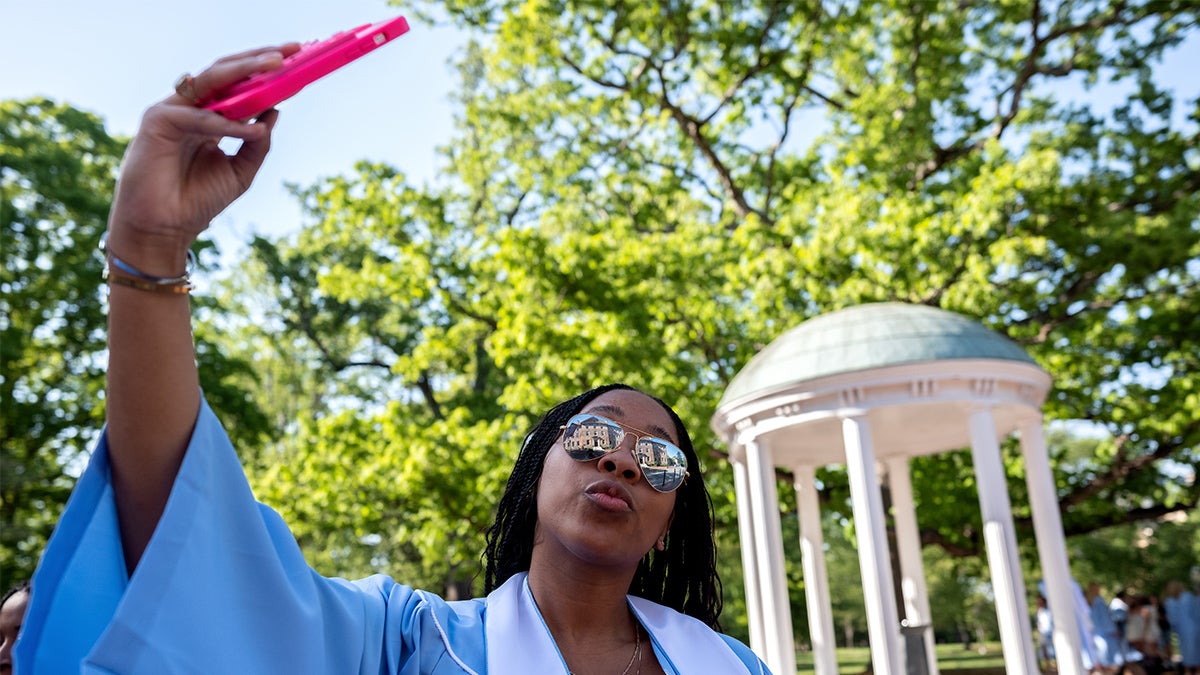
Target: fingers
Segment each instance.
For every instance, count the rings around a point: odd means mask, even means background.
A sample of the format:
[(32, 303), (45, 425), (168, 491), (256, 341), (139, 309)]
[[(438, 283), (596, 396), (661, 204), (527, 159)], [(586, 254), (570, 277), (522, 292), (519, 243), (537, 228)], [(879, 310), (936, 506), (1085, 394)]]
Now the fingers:
[(254, 123), (246, 126), (259, 128), (259, 132), (256, 137), (245, 140), (235, 155), (230, 158), (230, 165), (243, 190), (247, 189), (265, 159), (270, 147), (270, 136), (278, 116), (278, 111), (273, 109), (261, 114)]
[(193, 99), (178, 93), (168, 98), (166, 102), (178, 105), (194, 106), (208, 100), (225, 88), (241, 80), (261, 72), (265, 72), (279, 67), (283, 59), (301, 49), (298, 43), (288, 43), (283, 45), (250, 50), (221, 58), (192, 79)]
[(165, 131), (168, 137), (178, 137), (189, 136), (218, 139), (228, 137), (252, 141), (269, 132), (269, 127), (259, 124), (227, 119), (218, 113), (189, 105), (159, 105), (148, 109), (143, 119), (142, 131), (157, 136), (159, 130)]
[(283, 56), (279, 51), (267, 51), (252, 56), (248, 56), (216, 62), (194, 78), (196, 102), (180, 97), (186, 105), (195, 105), (198, 101), (202, 103), (210, 99), (216, 93), (241, 80), (258, 73), (276, 69), (282, 64)]
[(299, 50), (300, 46), (299, 43), (293, 42), (276, 46), (257, 48), (226, 56), (217, 59), (214, 64), (243, 59), (257, 57), (272, 52), (277, 52), (281, 53), (286, 57)]

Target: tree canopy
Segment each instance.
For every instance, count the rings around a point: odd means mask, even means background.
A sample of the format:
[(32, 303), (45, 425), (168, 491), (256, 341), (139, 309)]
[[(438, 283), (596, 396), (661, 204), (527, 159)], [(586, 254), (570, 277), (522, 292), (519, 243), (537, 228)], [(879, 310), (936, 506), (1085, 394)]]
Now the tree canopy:
[[(1054, 438), (1066, 533), (1080, 534), (1194, 509), (1197, 499), (1197, 304), (1200, 162), (1196, 154), (1199, 92), (1173, 92), (1159, 84), (1155, 63), (1195, 29), (1196, 8), (1182, 2), (520, 2), (462, 0), (429, 5), (477, 36), (457, 63), (462, 80), (456, 137), (445, 149), (447, 172), (431, 185), (414, 185), (395, 167), (375, 163), (298, 191), (311, 221), (295, 239), (255, 245), (290, 350), (323, 371), (314, 422), (300, 421), (304, 442), (284, 443), (279, 471), (260, 483), (280, 496), (291, 482), (318, 481), (333, 503), (294, 498), (283, 508), (328, 550), (393, 569), (409, 560), (421, 581), (437, 584), (473, 574), (480, 537), (522, 431), (549, 404), (603, 381), (623, 380), (676, 402), (705, 456), (721, 528), (733, 528), (735, 514), (723, 447), (706, 426), (724, 387), (755, 352), (789, 327), (821, 313), (873, 300), (926, 303), (968, 315), (1021, 343), (1056, 378), (1046, 417), (1087, 429), (1087, 454), (1072, 454), (1068, 437)], [(978, 556), (983, 547), (969, 454), (921, 458), (914, 467), (923, 540), (957, 556)], [(848, 514), (845, 480), (834, 470), (823, 473), (825, 508)], [(1010, 485), (1020, 523), (1029, 523), (1019, 460), (1009, 451)], [(727, 550), (726, 582), (738, 583), (736, 556)], [(343, 533), (333, 550), (322, 533)], [(296, 475), (311, 462), (313, 478)]]
[[(0, 292), (0, 518), (0, 589), (30, 577), (103, 422), (106, 295), (101, 277), (104, 263), (98, 247), (106, 225), (117, 169), (128, 140), (110, 135), (98, 116), (46, 98), (0, 102)], [(197, 356), (203, 366), (201, 378), (208, 398), (228, 411), (233, 437), (250, 447), (271, 435), (262, 414), (232, 382), (252, 380), (246, 365), (214, 350), (202, 327), (197, 336)], [(210, 300), (200, 299), (199, 304), (215, 320)]]
[[(353, 436), (343, 423), (370, 425), (373, 446), (438, 455), (432, 463), (388, 459), (376, 478), (386, 494), (415, 492), (380, 522), (451, 518), (477, 541), (489, 507), (452, 491), (427, 511), (417, 505), (442, 476), (496, 493), (521, 428), (554, 401), (605, 380), (625, 380), (677, 402), (707, 457), (721, 523), (735, 520), (722, 446), (705, 428), (722, 390), (751, 355), (788, 327), (823, 312), (877, 299), (927, 303), (966, 314), (1020, 342), (1056, 379), (1047, 417), (1085, 423), (1102, 437), (1090, 455), (1058, 461), (1065, 528), (1072, 535), (1189, 509), (1196, 505), (1196, 381), (1197, 183), (1195, 91), (1185, 101), (1156, 84), (1155, 62), (1194, 28), (1196, 12), (1185, 3), (636, 3), (451, 2), (450, 17), (479, 36), (461, 57), (461, 111), (444, 181), (415, 187), (393, 166), (370, 165), (299, 191), (313, 221), (290, 245), (258, 247), (283, 298), (281, 320), (331, 375), (320, 388), (372, 382), (347, 399), (330, 393), (326, 438)], [(923, 494), (948, 497), (920, 503), (923, 539), (959, 556), (982, 550), (969, 457), (949, 455), (920, 461), (913, 471)], [(451, 419), (503, 448), (449, 447), (439, 424)], [(456, 536), (454, 554), (442, 543), (412, 557), (472, 569)], [(828, 474), (827, 508), (846, 511), (845, 483)], [(1023, 496), (1018, 463), (1012, 461), (1011, 490)], [(1067, 84), (1084, 88), (1076, 97), (1058, 95)], [(400, 436), (398, 420), (421, 420)], [(392, 522), (379, 532), (409, 532)]]
[[(415, 584), (471, 592), (485, 529), (524, 431), (553, 403), (605, 381), (626, 381), (672, 402), (693, 433), (716, 504), (727, 594), (740, 594), (732, 483), (722, 444), (706, 426), (721, 393), (748, 359), (787, 328), (825, 312), (874, 300), (923, 303), (962, 313), (1019, 342), (1055, 379), (1046, 417), (1087, 434), (1051, 437), (1066, 531), (1081, 535), (1195, 510), (1198, 496), (1200, 280), (1200, 92), (1167, 89), (1154, 66), (1196, 28), (1197, 8), (1185, 0), (1026, 0), (1021, 2), (454, 0), (418, 5), (432, 15), (446, 16), (476, 37), (460, 57), (457, 132), (444, 151), (447, 169), (437, 181), (417, 186), (392, 165), (371, 163), (297, 190), (307, 221), (295, 237), (253, 242), (252, 255), (227, 281), (220, 320), (206, 325), (214, 345), (251, 369), (226, 379), (283, 433), (248, 444), (251, 479), (260, 497), (282, 511), (320, 571), (348, 576), (384, 570)], [(913, 463), (922, 539), (953, 556), (978, 556), (983, 546), (969, 453), (951, 453)], [(850, 514), (844, 478), (834, 468), (821, 473), (825, 509), (835, 518)], [(1023, 476), (1010, 448), (1010, 492), (1023, 523)]]
[[(777, 3), (465, 2), (450, 3), (450, 16), (482, 36), (462, 60), (463, 87), (459, 137), (447, 149), (451, 179), (445, 188), (380, 190), (378, 177), (399, 178), (385, 166), (310, 191), (330, 238), (317, 246), (392, 246), (356, 277), (338, 266), (326, 278), (341, 289), (394, 287), (398, 298), (424, 305), (426, 332), (392, 354), (393, 369), (434, 411), (468, 372), (473, 387), (491, 381), (510, 409), (529, 410), (606, 377), (629, 378), (677, 400), (700, 430), (722, 388), (754, 351), (791, 325), (821, 312), (872, 300), (920, 301), (967, 314), (1020, 342), (1057, 378), (1048, 418), (1083, 421), (1108, 434), (1090, 459), (1064, 464), (1065, 526), (1070, 534), (1191, 508), (1196, 502), (1196, 350), (1197, 211), (1196, 98), (1180, 99), (1156, 83), (1154, 64), (1195, 27), (1196, 9), (1187, 3)], [(979, 551), (978, 529), (963, 521), (925, 528), (928, 539), (967, 553)], [(921, 473), (962, 485), (963, 461), (946, 457)], [(339, 214), (320, 199), (352, 199)], [(1068, 86), (1084, 87), (1079, 96), (1058, 95)]]
[(109, 136), (98, 117), (45, 99), (0, 102), (0, 259), (0, 356), (0, 446), (0, 573), (4, 588), (30, 574), (74, 482), (64, 469), (75, 465), (96, 433), (102, 412), (104, 317), (100, 300), (102, 263), (95, 250), (105, 226), (115, 173), (125, 142)]

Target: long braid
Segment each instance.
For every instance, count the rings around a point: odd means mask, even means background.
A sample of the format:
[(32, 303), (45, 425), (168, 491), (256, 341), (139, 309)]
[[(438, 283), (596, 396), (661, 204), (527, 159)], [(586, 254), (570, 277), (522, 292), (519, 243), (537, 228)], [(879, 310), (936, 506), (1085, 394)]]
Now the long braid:
[[(690, 476), (676, 492), (675, 518), (667, 534), (664, 551), (653, 551), (642, 560), (630, 586), (630, 593), (662, 604), (698, 619), (720, 631), (718, 619), (722, 606), (720, 582), (716, 567), (711, 500), (701, 475), (698, 460), (686, 427), (676, 413), (660, 399), (651, 397), (667, 411), (675, 424), (681, 447), (687, 456)], [(529, 570), (537, 517), (536, 496), (545, 456), (558, 437), (562, 426), (592, 400), (604, 393), (616, 389), (637, 390), (622, 384), (610, 384), (592, 390), (558, 405), (548, 411), (526, 436), (498, 507), (496, 520), (486, 534), (485, 563), (485, 593), (489, 593), (514, 575)]]

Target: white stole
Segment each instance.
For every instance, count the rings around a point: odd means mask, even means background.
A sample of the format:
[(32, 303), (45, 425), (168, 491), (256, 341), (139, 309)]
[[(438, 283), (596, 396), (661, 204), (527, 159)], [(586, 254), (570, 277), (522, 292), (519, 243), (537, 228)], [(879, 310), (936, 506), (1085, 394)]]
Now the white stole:
[[(527, 580), (527, 573), (518, 573), (488, 595), (485, 622), (487, 653), (487, 672), (491, 675), (511, 675), (567, 673), (568, 669), (533, 599)], [(718, 634), (698, 620), (643, 598), (627, 596), (631, 608), (662, 656), (660, 660), (666, 673), (747, 673), (746, 667), (733, 651)]]

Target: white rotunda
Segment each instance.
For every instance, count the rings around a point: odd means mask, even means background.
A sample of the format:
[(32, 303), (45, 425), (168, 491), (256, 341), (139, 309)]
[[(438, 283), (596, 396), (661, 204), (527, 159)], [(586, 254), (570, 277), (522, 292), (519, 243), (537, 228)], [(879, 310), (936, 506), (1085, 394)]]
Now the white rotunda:
[[(983, 531), (1007, 673), (1038, 673), (1000, 444), (1010, 434), (1019, 434), (1038, 550), (1055, 629), (1054, 643), (1061, 675), (1082, 675), (1080, 641), (1059, 507), (1045, 443), (1041, 409), (1052, 380), (1018, 344), (964, 316), (924, 305), (877, 303), (853, 307), (808, 320), (779, 337), (751, 360), (729, 384), (710, 425), (727, 444), (734, 469), (752, 645), (775, 673), (795, 673), (795, 651), (787, 595), (775, 468), (784, 467), (794, 474), (811, 641), (818, 675), (838, 675), (815, 471), (829, 464), (844, 464), (848, 474), (875, 675), (902, 675), (913, 662), (927, 663), (927, 672), (938, 673), (934, 652), (929, 609), (909, 467), (910, 458), (970, 447), (983, 519)], [(893, 579), (880, 483), (886, 474), (890, 488), (901, 579)], [(923, 653), (906, 653), (906, 645), (924, 645)], [(903, 606), (896, 605), (898, 583)], [(916, 631), (915, 641), (901, 638)]]

